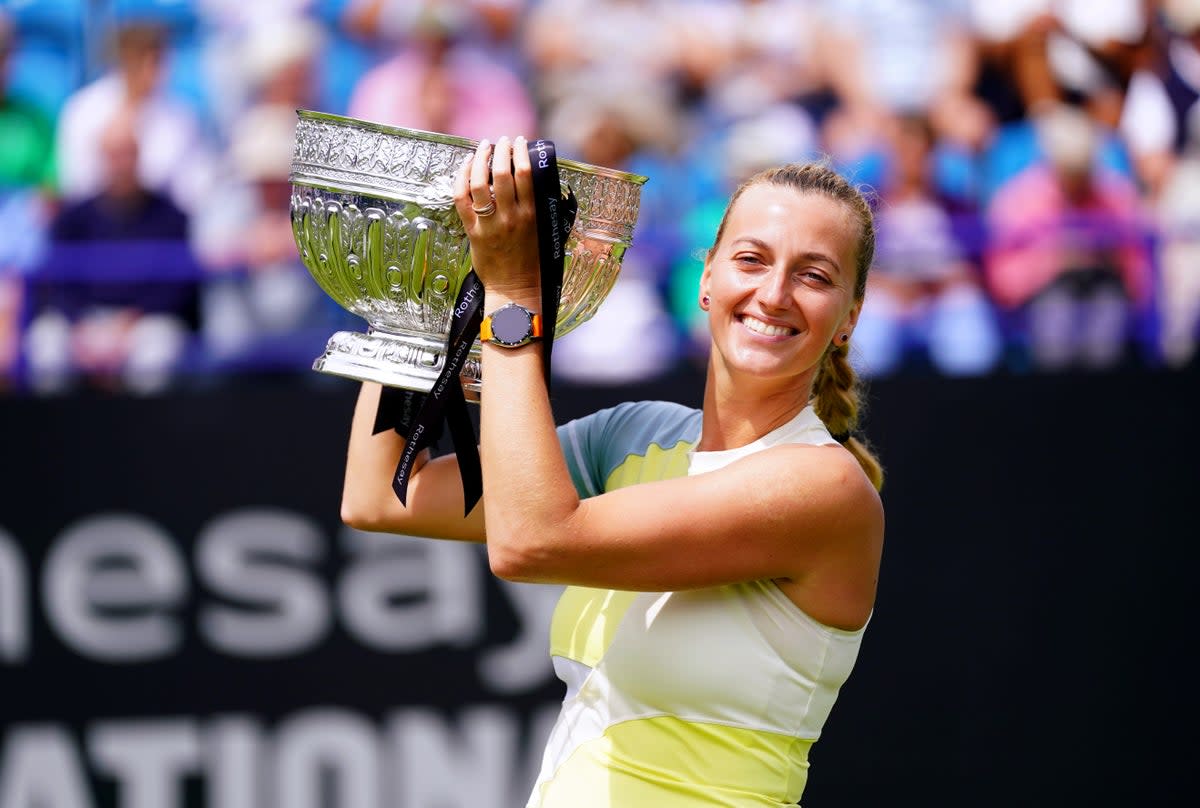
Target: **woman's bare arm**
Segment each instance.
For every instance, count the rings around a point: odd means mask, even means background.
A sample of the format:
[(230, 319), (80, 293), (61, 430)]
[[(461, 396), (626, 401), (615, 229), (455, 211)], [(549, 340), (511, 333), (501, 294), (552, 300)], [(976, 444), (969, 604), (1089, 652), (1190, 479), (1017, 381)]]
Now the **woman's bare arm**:
[(464, 518), (464, 501), (457, 460), (452, 454), (431, 459), (428, 450), (421, 453), (414, 464), (407, 492), (408, 506), (401, 504), (392, 487), (392, 480), (406, 441), (392, 429), (372, 435), (381, 389), (378, 384), (364, 383), (358, 397), (351, 428), (340, 516), (346, 524), (363, 530), (402, 533), (411, 535), (482, 542), (485, 536), (482, 501)]
[[(852, 581), (863, 604), (873, 597), (883, 532), (883, 514), (878, 494), (852, 455), (839, 447), (785, 446), (768, 449), (707, 474), (636, 485), (581, 500), (573, 484), (559, 442), (542, 370), (542, 343), (534, 342), (512, 349), (484, 342), (481, 354), (486, 400), (481, 412), (480, 431), (490, 566), (497, 575), (514, 580), (633, 590), (667, 591), (762, 579), (807, 581), (814, 576)], [(456, 205), (471, 237), (473, 262), (484, 284), (489, 311), (511, 303), (535, 309), (539, 304), (531, 167), (524, 140), (499, 139), (493, 156), (486, 140), (456, 178)], [(492, 195), (495, 213), (478, 216), (476, 211)], [(836, 566), (837, 576), (823, 575)]]
[(490, 515), (489, 557), (493, 572), (506, 579), (646, 591), (670, 591), (760, 579), (800, 580), (834, 563), (865, 586), (874, 586), (884, 531), (881, 499), (852, 455), (839, 447), (794, 445), (772, 448), (705, 474), (636, 485), (580, 500), (566, 470), (540, 373), (538, 344), (513, 351), (486, 345), (483, 358), (492, 407), (482, 412), (481, 441), (485, 475), (492, 471), (483, 495)]

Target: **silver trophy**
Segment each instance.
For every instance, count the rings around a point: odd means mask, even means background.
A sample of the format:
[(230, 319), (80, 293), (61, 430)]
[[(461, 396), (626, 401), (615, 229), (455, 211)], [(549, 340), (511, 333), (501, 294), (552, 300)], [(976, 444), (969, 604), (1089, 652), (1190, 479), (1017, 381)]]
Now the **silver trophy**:
[[(340, 306), (367, 321), (367, 332), (335, 332), (312, 367), (319, 372), (422, 392), (430, 391), (444, 364), (454, 302), (471, 265), (468, 240), (453, 202), (453, 176), (478, 142), (459, 137), (388, 126), (321, 112), (299, 110), (291, 174), (291, 220), (301, 259), (316, 282)], [(645, 177), (558, 158), (562, 190), (571, 189), (579, 208), (567, 241), (556, 338), (592, 317), (615, 283), (624, 254), (631, 242)], [(461, 372), (467, 400), (478, 401), (481, 380), (478, 341)]]

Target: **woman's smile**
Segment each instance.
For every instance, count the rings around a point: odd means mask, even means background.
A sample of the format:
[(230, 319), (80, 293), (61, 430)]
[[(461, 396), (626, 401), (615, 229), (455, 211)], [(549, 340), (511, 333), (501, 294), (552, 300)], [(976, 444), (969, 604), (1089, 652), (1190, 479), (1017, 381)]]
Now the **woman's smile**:
[(747, 329), (757, 334), (768, 337), (789, 337), (797, 334), (798, 330), (789, 326), (772, 323), (748, 314), (741, 314), (736, 317)]

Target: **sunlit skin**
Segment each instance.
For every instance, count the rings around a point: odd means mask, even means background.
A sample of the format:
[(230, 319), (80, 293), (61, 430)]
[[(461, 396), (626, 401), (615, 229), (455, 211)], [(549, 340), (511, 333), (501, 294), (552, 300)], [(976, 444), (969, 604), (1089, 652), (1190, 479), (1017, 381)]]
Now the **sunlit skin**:
[[(706, 263), (700, 286), (700, 305), (708, 310), (712, 335), (708, 395), (722, 406), (705, 411), (744, 412), (760, 434), (786, 422), (807, 404), (815, 373), (826, 350), (854, 327), (862, 304), (854, 296), (858, 226), (844, 204), (817, 193), (801, 193), (791, 188), (762, 184), (747, 188), (731, 209), (722, 239)], [(706, 423), (701, 449), (729, 448), (750, 442), (722, 425)]]

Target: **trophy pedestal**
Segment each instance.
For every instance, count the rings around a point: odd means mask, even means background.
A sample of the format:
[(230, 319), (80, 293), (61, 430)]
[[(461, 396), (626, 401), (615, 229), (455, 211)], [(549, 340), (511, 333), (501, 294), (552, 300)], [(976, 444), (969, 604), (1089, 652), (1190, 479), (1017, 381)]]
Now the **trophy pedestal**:
[[(399, 335), (373, 330), (367, 333), (340, 331), (331, 336), (322, 355), (315, 359), (312, 368), (317, 371), (354, 380), (377, 383), (427, 393), (437, 380), (445, 360), (445, 343), (441, 340), (418, 334)], [(465, 396), (468, 401), (478, 402), (480, 387), (480, 347), (477, 343), (471, 350), (461, 376)]]

